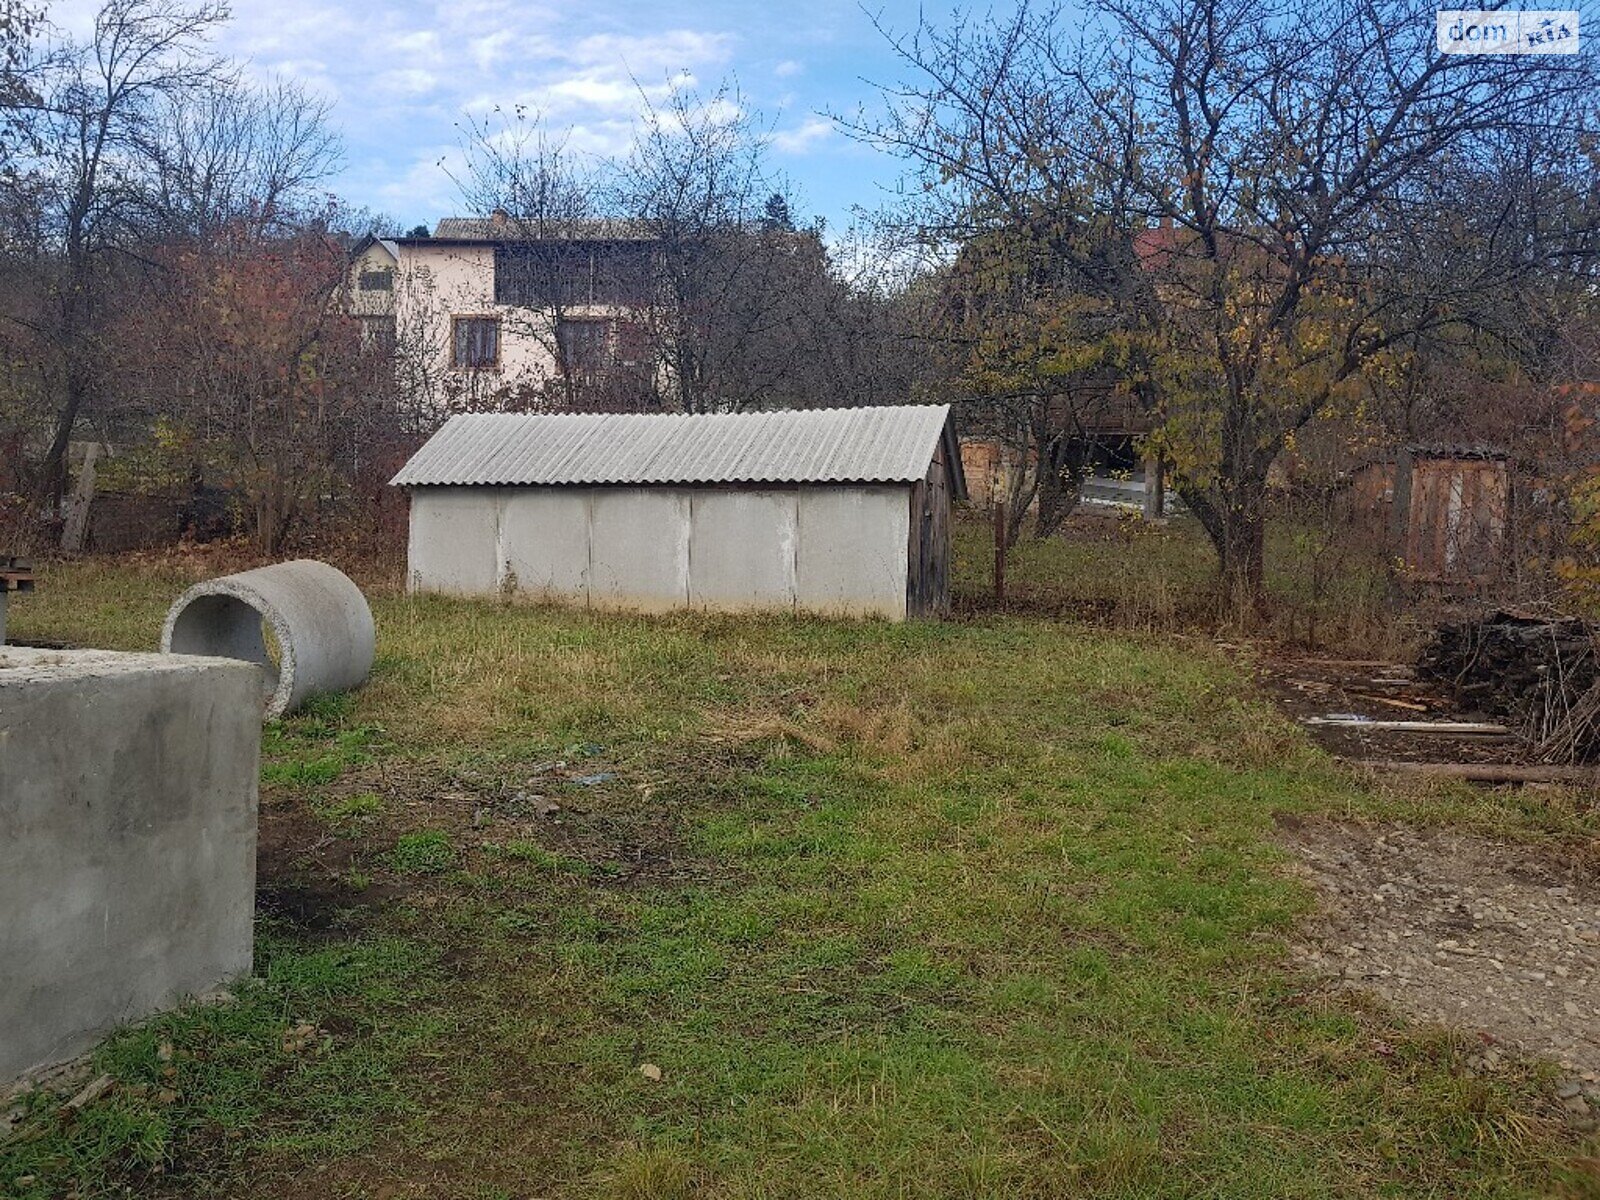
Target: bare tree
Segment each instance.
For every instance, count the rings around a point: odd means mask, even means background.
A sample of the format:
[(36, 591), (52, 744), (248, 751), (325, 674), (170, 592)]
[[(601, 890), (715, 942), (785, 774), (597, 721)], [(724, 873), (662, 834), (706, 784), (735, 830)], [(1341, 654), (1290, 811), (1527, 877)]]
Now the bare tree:
[(155, 220), (166, 232), (200, 234), (243, 220), (262, 232), (284, 232), (303, 221), (313, 203), (310, 192), (337, 169), (340, 158), (339, 140), (330, 128), (328, 102), (285, 80), (258, 87), (233, 78), (219, 77), (207, 88), (163, 95), (142, 149), (151, 164), (150, 202)]
[(783, 189), (766, 168), (766, 139), (759, 120), (735, 86), (725, 82), (708, 97), (688, 88), (673, 88), (661, 106), (647, 100), (632, 153), (618, 166), (613, 206), (650, 227), (657, 241), (658, 287), (650, 317), (666, 390), (685, 412), (724, 409), (739, 401), (729, 377), (753, 336), (782, 317), (775, 311), (784, 303), (786, 231), (772, 227), (768, 201)]
[(1268, 470), (1293, 434), (1347, 397), (1374, 358), (1415, 333), (1479, 317), (1485, 297), (1501, 297), (1532, 273), (1554, 267), (1550, 222), (1535, 236), (1507, 237), (1506, 213), (1481, 213), (1462, 226), (1418, 222), (1454, 205), (1465, 161), (1527, 183), (1508, 192), (1532, 196), (1544, 174), (1577, 161), (1592, 122), (1593, 55), (1443, 55), (1435, 49), (1435, 9), (1414, 0), (1341, 0), (1325, 5), (1262, 4), (1255, 0), (1100, 0), (1077, 29), (1060, 9), (1024, 6), (1012, 17), (928, 27), (894, 42), (912, 81), (888, 92), (889, 117), (845, 122), (857, 133), (908, 157), (933, 205), (920, 209), (926, 237), (953, 243), (1001, 227), (1050, 244), (1082, 285), (1130, 315), (1125, 356), (1129, 385), (1154, 412), (1175, 467), (1177, 489), (1207, 530), (1229, 590), (1253, 603), (1261, 597)]
[(97, 15), (90, 43), (62, 51), (47, 82), (37, 173), (45, 182), (41, 232), (48, 240), (56, 272), (51, 303), (34, 330), (55, 359), (50, 389), (54, 413), (48, 446), (34, 483), (35, 502), (46, 511), (58, 505), (64, 484), (67, 447), (80, 418), (93, 405), (101, 389), (103, 309), (110, 282), (120, 264), (115, 260), (139, 242), (147, 209), (145, 185), (149, 145), (165, 111), (200, 97), (230, 76), (225, 64), (207, 51), (207, 38), (228, 13), (221, 3), (186, 4), (179, 0), (109, 0)]
[(393, 343), (389, 349), (387, 367), (394, 389), (396, 414), (401, 428), (411, 432), (432, 432), (440, 420), (438, 398), (448, 394), (450, 381), (445, 365), (449, 360), (451, 332), (448, 317), (442, 316), (436, 298), (437, 285), (430, 269), (407, 264), (396, 271), (393, 286), (395, 328)]

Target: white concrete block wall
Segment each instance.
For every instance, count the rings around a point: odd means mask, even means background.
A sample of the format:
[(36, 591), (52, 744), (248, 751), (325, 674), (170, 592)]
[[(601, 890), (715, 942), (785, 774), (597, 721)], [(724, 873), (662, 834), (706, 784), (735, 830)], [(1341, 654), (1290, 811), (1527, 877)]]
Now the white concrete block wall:
[(412, 495), (408, 545), (408, 590), (468, 595), (492, 594), (498, 591), (500, 575), (499, 556), (500, 492), (491, 488), (439, 488)]
[(596, 489), (591, 493), (588, 604), (594, 608), (618, 608), (642, 611), (664, 611), (683, 608), (689, 603), (688, 558), (691, 504), (688, 490), (671, 488), (642, 488), (634, 489)]
[(799, 507), (796, 605), (801, 610), (851, 616), (884, 616), (903, 620), (907, 614), (907, 585), (910, 503), (910, 487), (864, 486), (845, 488), (803, 489)]
[(795, 605), (799, 491), (707, 490), (693, 492), (689, 548), (689, 603), (692, 607), (719, 610), (774, 608), (788, 609)]
[(540, 599), (587, 599), (590, 569), (589, 531), (591, 494), (587, 489), (505, 489), (499, 511), (500, 585), (509, 584), (517, 593)]
[(412, 491), (409, 582), (413, 591), (492, 596), (506, 588), (540, 599), (561, 599), (595, 608), (664, 611), (692, 607), (719, 611), (792, 610), (905, 619), (910, 487), (887, 485), (777, 489), (669, 488), (423, 488)]

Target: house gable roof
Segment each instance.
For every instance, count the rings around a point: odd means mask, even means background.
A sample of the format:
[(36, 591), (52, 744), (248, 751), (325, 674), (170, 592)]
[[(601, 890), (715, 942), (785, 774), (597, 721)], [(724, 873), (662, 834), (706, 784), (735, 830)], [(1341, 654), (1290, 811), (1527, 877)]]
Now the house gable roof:
[(429, 242), (463, 242), (508, 243), (548, 241), (651, 241), (656, 236), (649, 224), (641, 221), (600, 219), (527, 222), (514, 219), (448, 217), (439, 219), (431, 238), (400, 238), (405, 244), (425, 244)]
[(372, 234), (367, 234), (349, 244), (346, 250), (348, 257), (353, 260), (363, 256), (372, 246), (379, 246), (392, 258), (398, 261), (399, 248), (397, 243), (394, 239), (382, 238)]
[(474, 414), (453, 416), (390, 481), (400, 487), (485, 485), (489, 486), (864, 483), (911, 483), (924, 478), (942, 442), (955, 499), (966, 495), (948, 406), (887, 406), (726, 414)]

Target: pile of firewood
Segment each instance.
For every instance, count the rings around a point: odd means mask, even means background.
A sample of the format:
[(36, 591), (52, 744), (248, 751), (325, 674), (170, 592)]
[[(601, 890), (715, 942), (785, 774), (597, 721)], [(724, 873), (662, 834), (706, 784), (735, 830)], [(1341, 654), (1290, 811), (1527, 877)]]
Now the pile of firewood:
[(1600, 760), (1600, 661), (1597, 657), (1596, 630), (1582, 619), (1505, 609), (1483, 619), (1440, 625), (1419, 664), (1418, 675), (1447, 686), (1461, 705), (1499, 716), (1520, 729), (1538, 760), (1555, 764)]

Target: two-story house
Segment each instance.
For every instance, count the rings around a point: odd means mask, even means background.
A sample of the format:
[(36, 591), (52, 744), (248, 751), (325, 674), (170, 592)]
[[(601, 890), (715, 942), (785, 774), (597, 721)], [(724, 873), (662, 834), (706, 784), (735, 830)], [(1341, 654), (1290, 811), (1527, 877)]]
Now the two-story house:
[(347, 309), (360, 323), (363, 347), (393, 348), (395, 339), (395, 316), (394, 291), (400, 251), (396, 241), (368, 236), (357, 243), (350, 250), (351, 261), (347, 293)]
[(642, 224), (613, 221), (524, 222), (497, 211), (488, 218), (442, 218), (431, 236), (364, 240), (353, 249), (349, 305), (369, 344), (389, 344), (406, 375), (439, 407), (546, 409), (646, 409), (658, 404), (651, 318), (655, 283), (655, 239)]

